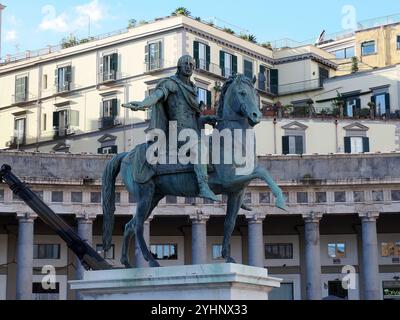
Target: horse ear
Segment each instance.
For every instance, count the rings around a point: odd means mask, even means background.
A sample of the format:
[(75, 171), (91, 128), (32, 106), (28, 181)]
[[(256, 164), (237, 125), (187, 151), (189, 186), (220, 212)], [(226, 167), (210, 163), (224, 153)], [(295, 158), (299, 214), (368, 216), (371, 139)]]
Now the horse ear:
[(255, 75), (254, 74), (252, 82), (254, 86), (255, 82), (256, 84), (257, 79)]

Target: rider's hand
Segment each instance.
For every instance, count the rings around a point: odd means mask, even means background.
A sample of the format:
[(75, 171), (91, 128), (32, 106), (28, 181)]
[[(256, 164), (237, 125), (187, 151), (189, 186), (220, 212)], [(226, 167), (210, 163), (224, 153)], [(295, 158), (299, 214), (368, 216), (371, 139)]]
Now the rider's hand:
[(204, 123), (208, 124), (214, 127), (215, 126), (217, 125), (217, 118), (216, 116), (208, 115), (206, 117), (205, 115), (203, 119)]
[(146, 105), (143, 104), (143, 102), (134, 101), (127, 104), (122, 104), (122, 107), (126, 108), (130, 108), (133, 111), (142, 111), (146, 109)]

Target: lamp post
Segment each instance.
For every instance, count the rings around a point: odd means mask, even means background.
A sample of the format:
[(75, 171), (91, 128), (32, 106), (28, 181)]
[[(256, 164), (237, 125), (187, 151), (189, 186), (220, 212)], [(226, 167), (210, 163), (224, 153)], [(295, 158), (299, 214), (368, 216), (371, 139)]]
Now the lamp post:
[(0, 3), (0, 60), (2, 56), (1, 52), (2, 36), (1, 38), (2, 32), (2, 13), (3, 9), (7, 8), (6, 7)]

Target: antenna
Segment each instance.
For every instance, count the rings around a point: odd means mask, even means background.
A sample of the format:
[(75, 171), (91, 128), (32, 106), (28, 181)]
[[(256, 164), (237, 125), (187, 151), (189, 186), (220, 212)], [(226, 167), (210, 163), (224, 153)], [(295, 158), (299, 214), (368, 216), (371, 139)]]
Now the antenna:
[(315, 45), (317, 45), (323, 42), (324, 41), (325, 31), (324, 29), (320, 34), (315, 43)]

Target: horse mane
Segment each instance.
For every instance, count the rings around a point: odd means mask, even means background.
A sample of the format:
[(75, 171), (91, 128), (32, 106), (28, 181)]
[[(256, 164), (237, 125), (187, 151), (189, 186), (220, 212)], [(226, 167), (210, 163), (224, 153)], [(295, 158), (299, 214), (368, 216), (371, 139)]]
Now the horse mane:
[(224, 106), (225, 96), (226, 93), (228, 89), (231, 85), (232, 83), (237, 82), (241, 83), (244, 82), (250, 85), (250, 86), (254, 86), (253, 85), (252, 81), (243, 75), (241, 74), (235, 74), (227, 79), (223, 86), (221, 90), (221, 93), (218, 105), (217, 114), (218, 118), (222, 119)]

